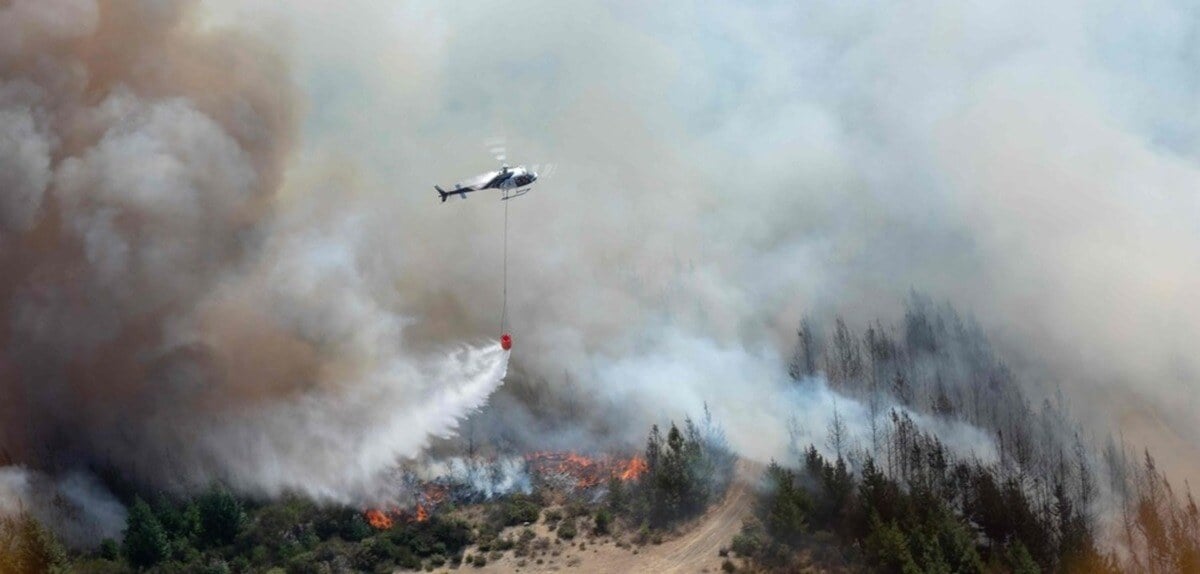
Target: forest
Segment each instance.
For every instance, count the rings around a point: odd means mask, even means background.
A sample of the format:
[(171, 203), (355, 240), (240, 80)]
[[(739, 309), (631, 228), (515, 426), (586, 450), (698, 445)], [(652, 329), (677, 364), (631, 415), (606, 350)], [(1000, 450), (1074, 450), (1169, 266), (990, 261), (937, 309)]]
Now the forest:
[[(1200, 514), (1189, 485), (1179, 491), (1158, 467), (1150, 450), (1138, 451), (1107, 436), (1101, 441), (1071, 418), (1061, 396), (1036, 404), (1028, 398), (1032, 382), (1023, 381), (998, 358), (981, 329), (946, 305), (937, 306), (921, 295), (911, 294), (901, 325), (874, 324), (854, 333), (841, 318), (834, 321), (832, 337), (821, 337), (810, 320), (801, 320), (789, 371), (798, 386), (807, 384), (810, 377), (825, 375), (833, 388), (868, 405), (864, 436), (853, 436), (837, 413), (828, 429), (824, 456), (815, 445), (793, 444), (795, 460), (773, 463), (764, 475), (765, 492), (756, 513), (732, 547), (759, 568), (785, 571), (795, 566), (796, 551), (831, 536), (846, 550), (830, 560), (888, 572), (1200, 572)], [(916, 417), (964, 422), (988, 432), (996, 446), (996, 459), (986, 460), (974, 453), (959, 453), (914, 421)]]
[[(767, 464), (754, 490), (758, 493), (739, 534), (717, 549), (725, 571), (786, 572), (807, 570), (917, 572), (1200, 572), (1200, 513), (1189, 486), (1178, 487), (1158, 468), (1153, 454), (1092, 433), (1071, 418), (1061, 397), (1032, 402), (1025, 382), (999, 360), (980, 328), (951, 310), (913, 294), (900, 325), (872, 324), (859, 333), (837, 318), (828, 338), (809, 320), (801, 321), (788, 370), (796, 386), (827, 384), (846, 400), (866, 406), (866, 420), (847, 421), (836, 409), (821, 444), (801, 443), (806, 413), (795, 413), (791, 458)], [(70, 551), (28, 512), (0, 520), (0, 573), (60, 572), (382, 572), (480, 566), (508, 555), (524, 561), (549, 559), (550, 542), (534, 534), (530, 524), (548, 524), (556, 541), (609, 539), (632, 546), (661, 543), (721, 500), (734, 477), (737, 458), (707, 407), (699, 418), (649, 428), (644, 448), (629, 459), (627, 471), (572, 454), (566, 458), (581, 467), (547, 466), (528, 454), (521, 472), (530, 476), (529, 487), (493, 495), (463, 494), (413, 514), (396, 510), (384, 515), (356, 506), (318, 504), (294, 494), (271, 501), (237, 496), (221, 484), (191, 495), (154, 492), (110, 481), (129, 509), (122, 540), (107, 539), (89, 551)], [(958, 422), (985, 431), (993, 446), (980, 452), (954, 445), (928, 427), (932, 422)], [(551, 477), (586, 470), (565, 489)]]

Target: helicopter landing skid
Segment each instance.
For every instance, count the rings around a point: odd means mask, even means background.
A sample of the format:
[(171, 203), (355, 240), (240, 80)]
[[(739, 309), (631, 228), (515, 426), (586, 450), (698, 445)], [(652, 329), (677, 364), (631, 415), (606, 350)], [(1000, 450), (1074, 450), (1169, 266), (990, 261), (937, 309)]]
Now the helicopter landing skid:
[(500, 200), (504, 201), (518, 197), (524, 195), (530, 191), (531, 187), (527, 187), (522, 189), (516, 190), (510, 193), (505, 193)]

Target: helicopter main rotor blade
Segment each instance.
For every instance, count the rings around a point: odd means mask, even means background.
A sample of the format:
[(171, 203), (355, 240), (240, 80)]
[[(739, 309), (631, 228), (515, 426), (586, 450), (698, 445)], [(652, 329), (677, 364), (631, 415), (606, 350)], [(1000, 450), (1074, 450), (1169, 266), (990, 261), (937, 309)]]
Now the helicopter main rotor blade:
[(499, 162), (503, 163), (507, 161), (507, 154), (505, 137), (500, 136), (496, 136), (485, 141), (485, 144), (488, 148), (492, 156)]

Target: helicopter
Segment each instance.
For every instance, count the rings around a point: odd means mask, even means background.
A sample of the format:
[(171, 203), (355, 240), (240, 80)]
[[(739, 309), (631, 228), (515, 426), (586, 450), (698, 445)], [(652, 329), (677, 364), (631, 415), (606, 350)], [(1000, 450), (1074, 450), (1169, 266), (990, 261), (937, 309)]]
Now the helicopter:
[(457, 183), (453, 190), (445, 190), (438, 185), (434, 186), (444, 203), (451, 195), (457, 195), (465, 199), (468, 193), (490, 189), (497, 189), (502, 191), (502, 200), (506, 200), (523, 195), (529, 191), (530, 187), (538, 178), (537, 172), (523, 166), (511, 167), (504, 164), (500, 170), (486, 173), (473, 178), (464, 183)]
[[(521, 166), (511, 167), (505, 162), (507, 155), (503, 138), (490, 143), (490, 149), (497, 161), (501, 162), (500, 170), (486, 173), (456, 184), (453, 190), (446, 190), (438, 185), (434, 185), (443, 203), (451, 196), (457, 195), (465, 199), (468, 193), (492, 189), (496, 189), (502, 192), (501, 200), (507, 200), (524, 195), (539, 178), (538, 165), (528, 168)], [(554, 164), (547, 164), (545, 176), (549, 176), (554, 170)]]

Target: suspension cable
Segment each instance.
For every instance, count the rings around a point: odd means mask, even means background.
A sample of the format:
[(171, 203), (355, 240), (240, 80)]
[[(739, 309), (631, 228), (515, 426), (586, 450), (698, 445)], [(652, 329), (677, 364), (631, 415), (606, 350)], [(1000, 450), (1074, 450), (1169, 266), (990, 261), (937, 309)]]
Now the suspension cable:
[(507, 272), (508, 254), (508, 208), (509, 200), (504, 202), (504, 217), (503, 260), (503, 293), (502, 312), (500, 324), (500, 330), (501, 334), (506, 334), (507, 304), (507, 283), (508, 277)]

